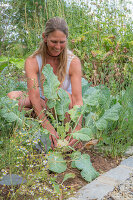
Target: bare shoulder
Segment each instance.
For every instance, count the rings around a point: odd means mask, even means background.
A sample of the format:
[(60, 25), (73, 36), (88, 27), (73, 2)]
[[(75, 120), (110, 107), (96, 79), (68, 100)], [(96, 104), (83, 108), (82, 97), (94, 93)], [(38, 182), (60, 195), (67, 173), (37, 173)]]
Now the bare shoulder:
[(76, 55), (72, 60), (70, 66), (70, 68), (69, 73), (72, 74), (76, 72), (81, 73), (81, 64), (80, 60)]
[(38, 64), (36, 58), (37, 57), (28, 57), (25, 62), (25, 71), (27, 72), (31, 71), (37, 73), (38, 71)]

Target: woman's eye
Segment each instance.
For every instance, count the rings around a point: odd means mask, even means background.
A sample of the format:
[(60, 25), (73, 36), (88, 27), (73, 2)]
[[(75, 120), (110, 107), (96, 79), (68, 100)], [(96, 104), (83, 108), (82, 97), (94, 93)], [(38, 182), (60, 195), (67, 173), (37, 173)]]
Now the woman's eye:
[(50, 41), (53, 43), (57, 43), (57, 41)]
[[(51, 41), (52, 43), (57, 44), (58, 42), (59, 41)], [(67, 41), (60, 41), (59, 43), (62, 44), (63, 44)]]
[(60, 41), (60, 44), (63, 44), (67, 41)]

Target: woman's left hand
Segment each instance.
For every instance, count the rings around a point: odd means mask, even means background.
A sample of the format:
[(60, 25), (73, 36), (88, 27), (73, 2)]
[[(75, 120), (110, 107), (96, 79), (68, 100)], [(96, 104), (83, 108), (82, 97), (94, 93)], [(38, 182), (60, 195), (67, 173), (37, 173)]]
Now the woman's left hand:
[[(74, 140), (72, 136), (71, 139), (70, 138), (70, 136), (67, 136), (66, 139), (67, 140), (69, 141), (68, 147), (69, 146), (73, 147), (77, 149), (81, 149), (82, 147), (82, 142), (75, 139)], [(70, 139), (70, 142), (69, 140)], [(76, 145), (76, 143), (77, 143), (77, 144)]]

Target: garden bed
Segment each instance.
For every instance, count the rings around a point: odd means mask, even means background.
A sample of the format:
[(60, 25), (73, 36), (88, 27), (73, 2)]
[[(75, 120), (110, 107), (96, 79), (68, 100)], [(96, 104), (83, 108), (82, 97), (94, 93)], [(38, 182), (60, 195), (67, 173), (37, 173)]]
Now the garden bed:
[[(13, 186), (15, 187), (9, 186), (0, 186), (0, 191), (2, 200), (8, 200), (13, 198), (13, 192), (15, 193), (16, 191), (15, 199), (24, 200), (24, 199), (28, 199), (32, 200), (41, 198), (48, 199), (53, 198), (58, 200), (62, 200), (66, 199), (70, 196), (74, 194), (76, 192), (82, 187), (88, 183), (88, 182), (84, 180), (81, 176), (80, 171), (77, 169), (72, 168), (70, 165), (69, 158), (68, 159), (66, 158), (68, 166), (67, 170), (65, 172), (58, 174), (56, 174), (57, 175), (56, 180), (56, 182), (60, 185), (62, 182), (64, 175), (68, 173), (73, 173), (76, 175), (75, 178), (71, 178), (65, 181), (60, 189), (60, 195), (58, 196), (50, 194), (49, 195), (44, 192), (45, 193), (41, 193), (41, 197), (38, 194), (38, 188), (42, 187), (43, 189), (45, 182), (43, 184), (43, 180), (40, 181), (40, 187), (36, 186), (36, 190), (34, 190), (34, 196), (32, 193), (30, 194), (29, 195), (29, 191), (28, 191), (23, 194), (21, 194), (21, 189), (19, 189), (19, 186)], [(89, 155), (93, 166), (99, 173), (100, 174), (110, 170), (110, 169), (114, 168), (118, 165), (120, 164), (121, 158), (113, 158), (103, 155), (93, 148), (89, 149), (91, 150), (85, 150), (81, 153), (85, 153)], [(48, 179), (51, 180), (49, 179), (55, 176), (55, 175), (55, 173), (49, 171), (48, 174)], [(53, 185), (49, 184), (49, 188), (50, 186), (52, 191), (52, 186)], [(33, 183), (34, 185), (39, 183)], [(22, 184), (20, 188), (23, 188)]]

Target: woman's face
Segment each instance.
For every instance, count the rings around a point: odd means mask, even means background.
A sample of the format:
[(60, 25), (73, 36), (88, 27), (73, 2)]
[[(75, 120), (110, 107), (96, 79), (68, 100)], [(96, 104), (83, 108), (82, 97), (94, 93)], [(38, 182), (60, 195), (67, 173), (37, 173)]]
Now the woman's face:
[(44, 38), (44, 40), (47, 44), (48, 52), (49, 55), (53, 56), (57, 57), (56, 56), (60, 55), (60, 54), (64, 49), (66, 46), (67, 42), (67, 38), (65, 34), (61, 31), (59, 30), (55, 30), (57, 31), (52, 32), (47, 36), (49, 37)]

